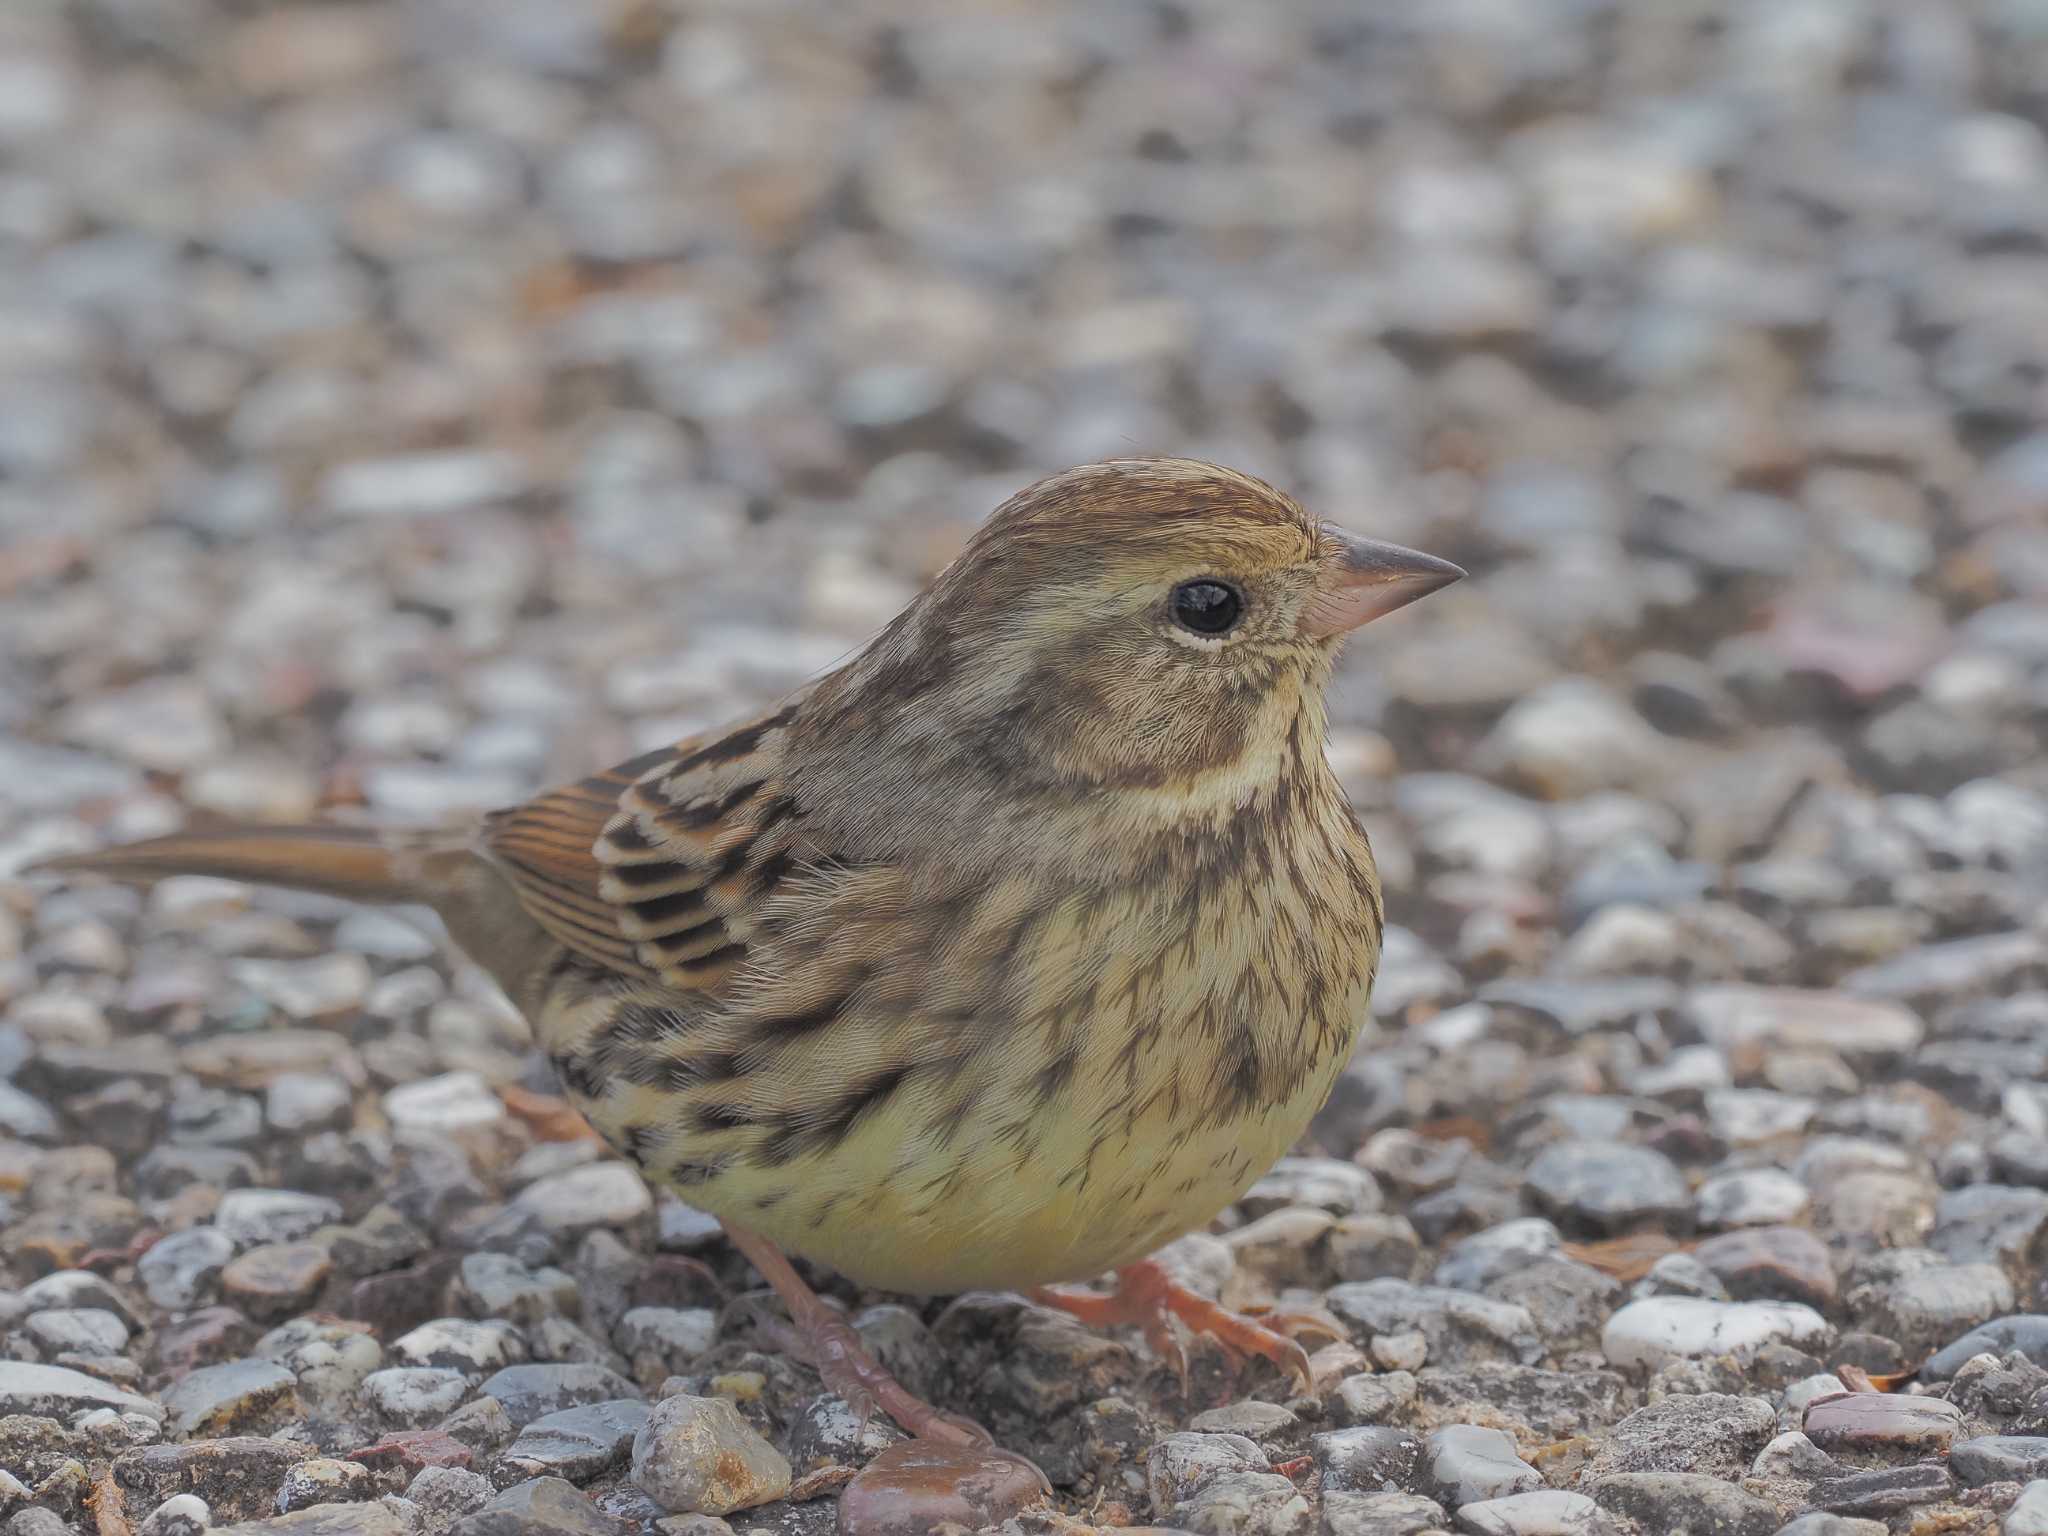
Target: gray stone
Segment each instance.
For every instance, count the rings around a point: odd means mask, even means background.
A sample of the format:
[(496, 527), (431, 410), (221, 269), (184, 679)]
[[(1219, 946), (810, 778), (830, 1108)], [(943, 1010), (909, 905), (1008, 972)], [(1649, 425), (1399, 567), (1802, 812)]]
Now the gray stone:
[(1358, 1492), (1326, 1490), (1322, 1498), (1322, 1536), (1422, 1536), (1441, 1531), (1448, 1516), (1437, 1502), (1417, 1494), (1402, 1492)]
[(480, 1392), (501, 1401), (515, 1426), (522, 1427), (543, 1416), (566, 1408), (636, 1397), (632, 1384), (602, 1365), (580, 1362), (518, 1364), (499, 1371), (481, 1383)]
[(1980, 1354), (2002, 1355), (2016, 1351), (2038, 1365), (2048, 1366), (2048, 1314), (2019, 1314), (1994, 1320), (1975, 1328), (1938, 1351), (1922, 1365), (1919, 1375), (1923, 1381), (1938, 1382), (1950, 1379), (1966, 1361)]
[(421, 1512), (427, 1536), (442, 1536), (455, 1522), (485, 1506), (497, 1495), (497, 1489), (489, 1478), (464, 1468), (428, 1465), (419, 1471), (405, 1488), (405, 1497)]
[(194, 1370), (176, 1382), (164, 1397), (169, 1429), (183, 1436), (232, 1433), (262, 1421), (287, 1416), (297, 1411), (297, 1379), (290, 1371), (272, 1361), (260, 1359), (243, 1359)]
[(1775, 1536), (1780, 1524), (1775, 1506), (1717, 1477), (1690, 1473), (1641, 1472), (1616, 1474), (1589, 1484), (1585, 1490), (1601, 1508), (1635, 1521), (1646, 1531), (1673, 1532), (1695, 1529), (1714, 1532), (1714, 1536)]
[(1962, 1430), (1963, 1414), (1955, 1404), (1936, 1398), (1901, 1394), (1864, 1392), (1819, 1398), (1806, 1406), (1803, 1429), (1811, 1442), (1825, 1450), (1935, 1452), (1946, 1451)]
[(1831, 1512), (1885, 1519), (1914, 1507), (1947, 1499), (1955, 1487), (1948, 1468), (1940, 1461), (1925, 1461), (1901, 1467), (1859, 1472), (1817, 1484), (1810, 1494), (1815, 1505)]
[(1591, 1479), (1624, 1472), (1706, 1473), (1728, 1478), (1738, 1477), (1752, 1462), (1776, 1428), (1776, 1412), (1764, 1398), (1704, 1393), (1695, 1395), (1672, 1395), (1647, 1405), (1617, 1423), (1584, 1475)]
[(1354, 1336), (1369, 1341), (1372, 1336), (1419, 1330), (1428, 1342), (1429, 1358), (1439, 1364), (1454, 1364), (1480, 1360), (1534, 1361), (1543, 1348), (1534, 1320), (1525, 1308), (1441, 1287), (1424, 1287), (1389, 1278), (1336, 1285), (1325, 1296), (1326, 1305), (1338, 1318), (1354, 1326)]
[(599, 1509), (574, 1486), (561, 1478), (545, 1477), (525, 1481), (505, 1490), (478, 1510), (454, 1522), (448, 1536), (620, 1536), (626, 1528)]
[(2025, 1484), (2018, 1498), (2007, 1511), (2001, 1527), (2002, 1536), (2048, 1536), (2048, 1479), (2035, 1479)]
[(1517, 1457), (1514, 1439), (1497, 1429), (1468, 1425), (1447, 1425), (1432, 1432), (1426, 1440), (1425, 1457), (1429, 1478), (1442, 1503), (1453, 1508), (1541, 1488), (1543, 1475)]
[(1949, 1455), (1949, 1469), (1965, 1486), (1974, 1487), (1994, 1482), (2026, 1482), (2048, 1475), (2048, 1437), (2013, 1435), (1989, 1435), (1963, 1440), (1953, 1445)]
[(1311, 1438), (1311, 1448), (1324, 1490), (1370, 1492), (1403, 1489), (1413, 1492), (1422, 1491), (1426, 1447), (1423, 1435), (1408, 1430), (1369, 1425), (1317, 1434)]
[(678, 1395), (662, 1400), (636, 1435), (632, 1450), (632, 1481), (669, 1512), (724, 1514), (777, 1499), (789, 1490), (792, 1474), (788, 1460), (741, 1419), (729, 1400)]
[(1531, 1196), (1549, 1215), (1568, 1226), (1599, 1233), (1627, 1230), (1645, 1223), (1678, 1220), (1690, 1212), (1692, 1198), (1682, 1175), (1669, 1159), (1654, 1151), (1621, 1143), (1589, 1141), (1559, 1143), (1543, 1149), (1530, 1166), (1526, 1179)]
[(391, 1367), (369, 1373), (360, 1384), (364, 1400), (386, 1423), (402, 1427), (420, 1427), (434, 1424), (459, 1407), (469, 1395), (471, 1380), (464, 1372), (434, 1367)]
[(501, 1320), (474, 1320), (450, 1318), (425, 1322), (392, 1342), (391, 1353), (406, 1364), (456, 1369), (475, 1378), (525, 1360), (529, 1351), (517, 1327)]
[(1457, 1530), (1477, 1536), (1609, 1536), (1618, 1529), (1590, 1497), (1565, 1490), (1539, 1489), (1465, 1505), (1457, 1511)]
[(33, 1311), (23, 1324), (23, 1332), (48, 1356), (67, 1352), (88, 1355), (116, 1355), (125, 1347), (129, 1338), (129, 1327), (113, 1312), (95, 1308)]
[(215, 1213), (215, 1228), (242, 1250), (262, 1244), (291, 1242), (308, 1237), (321, 1228), (341, 1221), (344, 1213), (340, 1203), (327, 1197), (295, 1191), (258, 1188), (228, 1190)]
[(594, 1403), (547, 1414), (527, 1424), (503, 1453), (498, 1466), (512, 1477), (558, 1476), (575, 1483), (585, 1483), (622, 1464), (628, 1459), (636, 1434), (649, 1422), (649, 1408), (635, 1398)]
[(213, 1520), (211, 1508), (205, 1500), (193, 1493), (175, 1494), (161, 1502), (135, 1527), (139, 1536), (199, 1536), (211, 1527)]
[(1602, 1337), (1602, 1350), (1613, 1365), (1656, 1368), (1672, 1360), (1727, 1354), (1746, 1357), (1775, 1342), (1813, 1348), (1830, 1333), (1825, 1318), (1801, 1304), (1768, 1302), (1720, 1302), (1686, 1297), (1662, 1297), (1630, 1302), (1609, 1320)]
[(320, 1505), (359, 1501), (374, 1492), (374, 1478), (369, 1468), (358, 1462), (317, 1456), (298, 1463), (288, 1469), (277, 1493), (277, 1508), (280, 1514)]
[(1242, 1471), (1227, 1473), (1203, 1486), (1190, 1500), (1167, 1511), (1163, 1519), (1174, 1528), (1195, 1532), (1197, 1536), (1307, 1536), (1314, 1523), (1308, 1500), (1289, 1479), (1278, 1474)]
[(1163, 1512), (1191, 1500), (1205, 1485), (1229, 1473), (1270, 1471), (1270, 1459), (1252, 1440), (1237, 1434), (1180, 1432), (1166, 1436), (1152, 1446), (1146, 1457), (1147, 1486), (1154, 1509)]
[(101, 1407), (162, 1418), (165, 1410), (149, 1399), (122, 1390), (92, 1376), (64, 1367), (16, 1361), (0, 1361), (0, 1416), (18, 1414), (67, 1419), (73, 1414)]
[(152, 1302), (168, 1311), (186, 1311), (201, 1305), (216, 1293), (221, 1272), (234, 1254), (234, 1242), (215, 1227), (196, 1227), (169, 1235), (152, 1245), (137, 1262), (137, 1276)]

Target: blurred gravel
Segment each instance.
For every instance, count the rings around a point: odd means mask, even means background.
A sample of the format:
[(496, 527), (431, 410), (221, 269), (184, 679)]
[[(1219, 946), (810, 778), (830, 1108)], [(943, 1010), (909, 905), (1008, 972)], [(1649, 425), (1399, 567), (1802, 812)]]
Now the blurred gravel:
[[(998, 1296), (911, 1308), (839, 1290), (895, 1369), (1040, 1462), (1069, 1516), (1227, 1536), (1464, 1532), (2048, 1532), (2048, 1069), (2048, 4), (2040, 0), (1360, 0), (995, 8), (616, 0), (16, 0), (0, 9), (0, 1526), (10, 1536), (192, 1536), (210, 1524), (270, 1536), (720, 1536), (829, 1530), (837, 1479), (887, 1446), (759, 1329), (757, 1283), (708, 1225), (572, 1134), (520, 1021), (413, 916), (183, 880), (150, 893), (6, 882), (32, 856), (172, 827), (191, 809), (272, 818), (357, 808), (422, 821), (501, 802), (753, 706), (856, 647), (1002, 497), (1045, 470), (1132, 450), (1208, 455), (1271, 477), (1326, 514), (1467, 563), (1474, 579), (1368, 635), (1338, 683), (1332, 752), (1375, 836), (1395, 917), (1370, 1040), (1295, 1160), (1177, 1255), (1233, 1304), (1321, 1302), (1350, 1334), (1317, 1353), (1314, 1398), (1197, 1349), (1191, 1393), (1143, 1352)], [(993, 1475), (979, 1504), (936, 1502), (889, 1451), (840, 1512), (849, 1531), (1072, 1528)]]

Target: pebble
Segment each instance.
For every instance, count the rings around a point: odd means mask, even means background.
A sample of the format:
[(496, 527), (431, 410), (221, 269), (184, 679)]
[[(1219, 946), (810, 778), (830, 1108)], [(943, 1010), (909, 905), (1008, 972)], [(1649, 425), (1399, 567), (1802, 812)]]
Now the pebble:
[(525, 1425), (504, 1452), (497, 1466), (519, 1477), (553, 1475), (581, 1485), (626, 1462), (637, 1434), (649, 1422), (649, 1409), (636, 1399), (595, 1403), (547, 1414)]
[(606, 1515), (583, 1494), (563, 1478), (543, 1477), (517, 1483), (450, 1527), (450, 1536), (620, 1536), (625, 1527)]
[(2019, 1496), (2007, 1510), (2001, 1526), (2001, 1536), (2048, 1536), (2048, 1480), (2034, 1478), (2023, 1487)]
[(1815, 1505), (1830, 1512), (1887, 1519), (1911, 1508), (1944, 1500), (1953, 1490), (1954, 1484), (1947, 1466), (1939, 1461), (1922, 1461), (1898, 1468), (1858, 1472), (1816, 1484), (1810, 1493)]
[(624, 1163), (611, 1162), (574, 1169), (538, 1181), (522, 1190), (514, 1202), (514, 1209), (533, 1218), (550, 1231), (572, 1233), (595, 1227), (628, 1225), (638, 1221), (654, 1209), (651, 1193), (638, 1173)]
[(1614, 1529), (1590, 1497), (1566, 1490), (1540, 1489), (1465, 1504), (1457, 1510), (1457, 1529), (1478, 1536), (1600, 1536)]
[(663, 1399), (636, 1433), (631, 1450), (632, 1482), (670, 1513), (705, 1513), (719, 1515), (760, 1505), (782, 1496), (790, 1487), (792, 1474), (788, 1460), (741, 1419), (729, 1400), (680, 1395)]
[(1826, 1319), (1805, 1304), (1770, 1302), (1722, 1302), (1686, 1297), (1662, 1297), (1631, 1302), (1615, 1313), (1603, 1331), (1601, 1349), (1610, 1363), (1620, 1367), (1641, 1366), (1653, 1369), (1674, 1360), (1725, 1354), (1751, 1356), (1768, 1345), (1782, 1343), (1797, 1346), (1819, 1345), (1830, 1331)]
[(2048, 1473), (2048, 1437), (2016, 1435), (1984, 1435), (1956, 1442), (1949, 1449), (1949, 1469), (1968, 1488), (1998, 1482), (2029, 1482)]
[(1816, 1446), (1829, 1451), (1946, 1451), (1963, 1429), (1963, 1414), (1957, 1406), (1941, 1399), (1885, 1393), (1854, 1393), (1818, 1399), (1806, 1406), (1803, 1431)]
[(1534, 1320), (1525, 1308), (1447, 1288), (1416, 1286), (1394, 1278), (1341, 1284), (1327, 1292), (1324, 1303), (1335, 1316), (1353, 1326), (1355, 1336), (1364, 1339), (1412, 1331), (1423, 1334), (1430, 1359), (1446, 1365), (1487, 1358), (1526, 1362), (1542, 1353)]
[(634, 1397), (632, 1385), (601, 1364), (571, 1361), (522, 1364), (505, 1367), (483, 1381), (478, 1391), (501, 1402), (515, 1426), (522, 1427), (543, 1416), (568, 1408)]
[(1660, 1472), (1618, 1473), (1591, 1483), (1585, 1491), (1601, 1508), (1637, 1522), (1643, 1530), (1673, 1531), (1702, 1526), (1720, 1536), (1776, 1536), (1781, 1523), (1775, 1505), (1732, 1484), (1704, 1474)]
[(289, 1418), (298, 1408), (297, 1379), (290, 1371), (270, 1360), (244, 1359), (200, 1368), (182, 1377), (163, 1397), (169, 1428), (182, 1435), (231, 1434), (268, 1420)]
[(1679, 1219), (1689, 1211), (1692, 1201), (1684, 1179), (1670, 1159), (1645, 1148), (1605, 1142), (1565, 1142), (1544, 1149), (1529, 1167), (1527, 1178), (1530, 1195), (1555, 1221), (1596, 1233), (1627, 1230), (1646, 1223)]
[(1774, 1433), (1778, 1416), (1771, 1404), (1763, 1398), (1710, 1392), (1669, 1396), (1640, 1408), (1616, 1424), (1586, 1474), (1589, 1478), (1627, 1472), (1703, 1472), (1729, 1478), (1739, 1477)]
[(376, 1370), (365, 1377), (361, 1385), (364, 1400), (386, 1422), (407, 1427), (423, 1427), (437, 1422), (458, 1408), (469, 1395), (471, 1380), (460, 1371), (429, 1367), (409, 1366)]
[(102, 1406), (161, 1419), (164, 1410), (149, 1399), (119, 1389), (95, 1377), (65, 1367), (20, 1361), (0, 1361), (0, 1416), (16, 1414), (64, 1418)]

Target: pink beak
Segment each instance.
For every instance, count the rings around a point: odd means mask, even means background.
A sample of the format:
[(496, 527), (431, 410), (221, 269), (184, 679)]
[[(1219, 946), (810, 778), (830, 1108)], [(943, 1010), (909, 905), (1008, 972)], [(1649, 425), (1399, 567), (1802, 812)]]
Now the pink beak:
[(1462, 578), (1466, 571), (1448, 561), (1401, 546), (1361, 537), (1327, 522), (1321, 530), (1334, 547), (1314, 595), (1304, 609), (1300, 621), (1301, 633), (1316, 638), (1335, 638), (1393, 612)]

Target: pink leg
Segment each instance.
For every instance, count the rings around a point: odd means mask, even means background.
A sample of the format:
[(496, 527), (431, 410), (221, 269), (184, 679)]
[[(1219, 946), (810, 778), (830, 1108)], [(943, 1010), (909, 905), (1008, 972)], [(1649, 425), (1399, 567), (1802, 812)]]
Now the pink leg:
[[(1167, 1318), (1176, 1319), (1194, 1332), (1208, 1335), (1236, 1353), (1260, 1355), (1294, 1376), (1305, 1392), (1313, 1389), (1306, 1351), (1279, 1329), (1228, 1310), (1175, 1282), (1160, 1264), (1149, 1260), (1118, 1270), (1116, 1291), (1110, 1294), (1059, 1287), (1038, 1287), (1029, 1292), (1034, 1300), (1070, 1313), (1091, 1326), (1135, 1325), (1142, 1330), (1152, 1350), (1179, 1370), (1185, 1383), (1187, 1368), (1185, 1353)], [(1274, 1318), (1281, 1327), (1327, 1328), (1311, 1314), (1298, 1318)]]
[(974, 1447), (991, 1446), (993, 1437), (969, 1420), (940, 1410), (906, 1390), (868, 1350), (848, 1321), (813, 1291), (779, 1250), (764, 1238), (723, 1221), (725, 1234), (772, 1286), (788, 1310), (803, 1345), (826, 1387), (846, 1399), (863, 1416), (877, 1407), (908, 1433), (920, 1439)]

